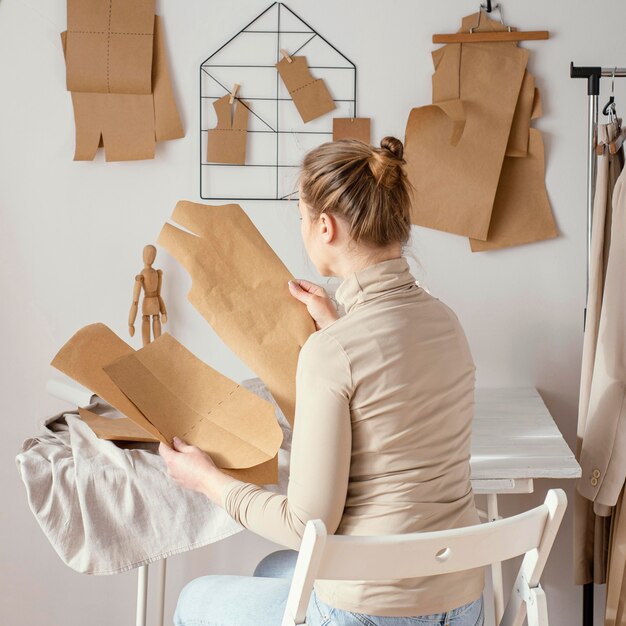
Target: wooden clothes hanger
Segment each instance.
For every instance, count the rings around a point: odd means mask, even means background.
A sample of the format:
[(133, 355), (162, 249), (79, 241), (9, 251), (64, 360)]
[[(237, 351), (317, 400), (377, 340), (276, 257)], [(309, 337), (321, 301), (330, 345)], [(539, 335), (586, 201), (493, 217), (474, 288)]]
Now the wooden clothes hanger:
[(493, 10), (498, 9), (500, 14), (500, 21), (504, 25), (501, 5), (497, 4), (492, 8), (491, 0), (487, 0), (487, 5), (481, 4), (479, 8), (477, 23), (469, 32), (463, 32), (447, 34), (434, 34), (432, 38), (432, 43), (466, 43), (489, 42), (515, 42), (527, 40), (544, 40), (549, 39), (549, 31), (516, 31), (512, 27), (508, 26), (506, 31), (478, 31), (483, 10), (489, 15)]

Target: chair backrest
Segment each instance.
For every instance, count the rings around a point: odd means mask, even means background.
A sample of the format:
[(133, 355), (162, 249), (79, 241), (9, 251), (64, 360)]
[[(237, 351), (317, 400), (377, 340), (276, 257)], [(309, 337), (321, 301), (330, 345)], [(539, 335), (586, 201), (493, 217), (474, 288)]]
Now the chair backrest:
[(500, 626), (519, 626), (528, 613), (529, 624), (547, 624), (545, 601), (539, 581), (567, 505), (566, 493), (560, 489), (550, 489), (542, 505), (511, 517), (472, 526), (436, 532), (420, 532), (381, 536), (328, 535), (322, 520), (311, 520), (307, 522), (294, 572), (283, 621), (283, 626), (303, 625), (314, 581), (318, 579), (349, 580), (379, 580), (427, 576), (471, 569), (506, 560), (524, 554), (524, 558), (510, 598), (501, 621)]

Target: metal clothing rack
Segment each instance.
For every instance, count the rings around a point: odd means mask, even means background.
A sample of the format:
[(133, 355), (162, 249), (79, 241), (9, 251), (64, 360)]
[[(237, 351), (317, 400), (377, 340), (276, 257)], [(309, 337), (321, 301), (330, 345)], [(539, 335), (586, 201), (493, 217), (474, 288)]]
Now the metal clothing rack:
[(600, 90), (600, 78), (605, 77), (626, 77), (626, 67), (605, 68), (597, 66), (575, 66), (573, 61), (570, 65), (570, 78), (587, 78), (588, 110), (588, 129), (587, 134), (588, 138), (587, 173), (587, 290), (589, 279), (590, 249), (591, 237), (591, 223), (595, 190), (596, 168), (596, 155), (595, 150), (597, 142), (598, 102)]
[[(577, 66), (572, 62), (570, 66), (570, 78), (587, 78), (588, 112), (588, 125), (587, 134), (588, 138), (587, 171), (587, 236), (586, 240), (587, 262), (586, 290), (588, 294), (589, 284), (590, 266), (591, 230), (597, 166), (596, 154), (598, 115), (598, 102), (600, 91), (600, 79), (604, 77), (626, 77), (626, 67)], [(593, 626), (594, 583), (583, 584), (583, 613), (582, 618), (583, 626)]]

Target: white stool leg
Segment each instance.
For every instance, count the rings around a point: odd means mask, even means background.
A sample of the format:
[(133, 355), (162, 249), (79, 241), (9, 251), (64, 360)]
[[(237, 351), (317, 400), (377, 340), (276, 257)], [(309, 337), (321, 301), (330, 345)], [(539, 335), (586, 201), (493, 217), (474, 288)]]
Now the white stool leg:
[[(492, 582), (493, 592), (494, 606), (495, 624), (498, 625), (502, 618), (504, 610), (503, 593), (502, 567), (500, 562), (491, 565)], [(498, 509), (497, 494), (487, 494), (488, 521), (494, 521), (499, 519)]]
[(157, 626), (163, 626), (164, 622), (164, 611), (165, 591), (166, 569), (166, 560), (165, 558), (159, 561), (157, 575), (157, 598), (156, 602), (157, 610)]
[(148, 565), (145, 565), (138, 568), (137, 606), (136, 619), (136, 626), (146, 626), (147, 589), (148, 577)]

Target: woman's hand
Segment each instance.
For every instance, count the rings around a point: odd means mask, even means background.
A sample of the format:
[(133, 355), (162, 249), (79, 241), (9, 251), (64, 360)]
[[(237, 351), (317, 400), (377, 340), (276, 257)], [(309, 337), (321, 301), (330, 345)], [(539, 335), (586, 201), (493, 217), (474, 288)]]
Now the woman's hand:
[(161, 442), (159, 446), (159, 453), (165, 461), (169, 475), (178, 483), (184, 487), (202, 493), (221, 506), (221, 495), (223, 487), (228, 483), (236, 480), (216, 467), (209, 455), (195, 446), (188, 444), (174, 436), (172, 448)]
[(306, 305), (309, 313), (313, 319), (318, 330), (322, 329), (340, 317), (334, 303), (322, 287), (302, 279), (288, 280), (288, 284), (291, 295)]

